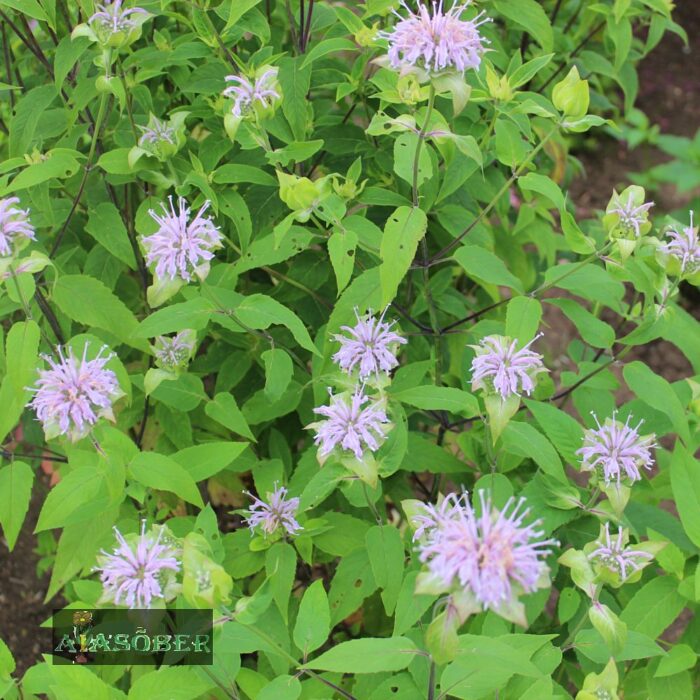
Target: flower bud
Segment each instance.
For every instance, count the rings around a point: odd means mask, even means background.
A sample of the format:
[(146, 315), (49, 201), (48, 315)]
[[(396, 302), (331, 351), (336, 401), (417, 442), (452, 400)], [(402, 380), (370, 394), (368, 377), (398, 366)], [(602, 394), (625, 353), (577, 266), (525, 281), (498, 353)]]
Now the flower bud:
[(587, 112), (590, 99), (588, 81), (580, 78), (577, 67), (573, 67), (565, 79), (558, 83), (554, 88), (552, 94), (552, 101), (555, 107), (566, 116), (576, 119), (584, 116)]

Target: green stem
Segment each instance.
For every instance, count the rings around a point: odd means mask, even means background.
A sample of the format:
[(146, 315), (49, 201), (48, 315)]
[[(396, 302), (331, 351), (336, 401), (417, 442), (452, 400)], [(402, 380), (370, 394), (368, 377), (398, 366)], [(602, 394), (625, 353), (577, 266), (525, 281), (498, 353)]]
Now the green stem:
[(418, 208), (419, 202), (418, 182), (419, 168), (419, 159), (425, 137), (434, 106), (436, 92), (434, 87), (431, 84), (427, 110), (424, 123), (418, 136), (418, 140), (414, 157), (413, 170), (412, 190), (413, 194), (413, 206)]

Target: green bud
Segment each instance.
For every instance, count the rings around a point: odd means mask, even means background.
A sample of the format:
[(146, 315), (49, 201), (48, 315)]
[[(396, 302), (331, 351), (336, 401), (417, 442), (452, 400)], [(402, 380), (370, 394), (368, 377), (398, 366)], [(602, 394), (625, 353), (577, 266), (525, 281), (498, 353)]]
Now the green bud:
[(558, 83), (554, 88), (552, 94), (552, 100), (555, 107), (567, 117), (577, 119), (583, 117), (587, 112), (589, 105), (590, 98), (588, 80), (581, 80), (577, 67), (573, 67), (565, 79)]

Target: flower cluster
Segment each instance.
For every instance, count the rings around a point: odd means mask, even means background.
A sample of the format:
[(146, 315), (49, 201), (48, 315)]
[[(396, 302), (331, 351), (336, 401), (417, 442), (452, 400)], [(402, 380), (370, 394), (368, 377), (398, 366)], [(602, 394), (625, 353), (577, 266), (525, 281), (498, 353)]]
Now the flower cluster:
[(648, 220), (648, 212), (650, 208), (654, 206), (654, 202), (643, 202), (643, 189), (641, 197), (642, 201), (639, 203), (640, 198), (638, 190), (642, 188), (635, 187), (631, 187), (626, 190), (627, 197), (623, 200), (623, 195), (618, 195), (615, 191), (606, 211), (608, 215), (612, 214), (618, 217), (617, 225), (623, 234), (631, 234), (636, 239), (641, 237), (645, 228), (649, 229)]
[(479, 33), (479, 27), (490, 19), (480, 19), (482, 12), (473, 21), (460, 18), (471, 2), (456, 3), (446, 12), (443, 8), (443, 0), (432, 1), (432, 14), (428, 4), (419, 3), (416, 13), (407, 5), (405, 0), (401, 0), (401, 4), (408, 14), (405, 18), (395, 12), (399, 20), (391, 31), (379, 32), (378, 36), (388, 41), (388, 57), (392, 68), (405, 70), (415, 66), (430, 73), (437, 73), (448, 70), (454, 70), (462, 73), (469, 69), (478, 69), (488, 41)]
[(155, 341), (153, 350), (157, 363), (161, 368), (172, 371), (185, 367), (193, 355), (196, 341), (196, 332), (189, 329), (184, 329), (172, 337), (162, 336), (158, 336)]
[(155, 144), (162, 141), (174, 145), (176, 141), (176, 137), (174, 129), (168, 122), (161, 120), (154, 116), (152, 116), (147, 126), (138, 126), (138, 129), (142, 132), (142, 136), (140, 137), (138, 143), (140, 147), (146, 144)]
[(363, 318), (355, 308), (357, 323), (354, 327), (346, 326), (341, 326), (341, 330), (345, 331), (348, 335), (335, 334), (333, 338), (341, 343), (341, 348), (333, 355), (333, 359), (343, 371), (350, 375), (357, 366), (360, 379), (365, 379), (373, 375), (378, 376), (382, 373), (388, 373), (398, 365), (395, 353), (397, 345), (407, 343), (406, 339), (392, 330), (395, 322), (388, 323), (384, 321), (386, 309), (378, 319), (372, 316), (371, 309)]
[(88, 345), (86, 344), (81, 359), (76, 358), (70, 346), (64, 354), (64, 349), (58, 348), (59, 361), (45, 355), (41, 356), (50, 364), (50, 370), (39, 370), (39, 378), (33, 390), (35, 395), (28, 405), (32, 407), (43, 424), (46, 438), (50, 439), (62, 435), (75, 442), (86, 436), (100, 417), (114, 420), (112, 404), (123, 395), (115, 373), (105, 366), (115, 354), (102, 355), (106, 347), (102, 347), (94, 359), (87, 360)]
[(358, 387), (352, 395), (344, 394), (334, 395), (329, 388), (330, 405), (314, 408), (314, 413), (324, 416), (328, 419), (314, 424), (316, 428), (315, 444), (320, 446), (319, 456), (325, 459), (338, 445), (344, 450), (353, 452), (357, 460), (362, 460), (366, 449), (372, 452), (378, 450), (386, 435), (383, 427), (390, 422), (381, 401), (373, 400), (364, 393), (364, 387)]
[(119, 49), (132, 43), (140, 37), (142, 24), (151, 16), (146, 10), (139, 7), (125, 8), (122, 0), (112, 0), (114, 1), (95, 5), (95, 11), (89, 18), (86, 24), (78, 25), (73, 32), (72, 36), (86, 36), (92, 41), (97, 42), (107, 49)]
[(142, 242), (146, 253), (146, 263), (154, 268), (155, 277), (167, 280), (180, 279), (188, 283), (194, 274), (204, 280), (209, 270), (209, 262), (214, 256), (213, 250), (222, 247), (222, 235), (211, 219), (204, 214), (210, 205), (208, 199), (190, 222), (190, 209), (184, 198), (179, 197), (177, 213), (174, 208), (172, 197), (169, 197), (169, 210), (165, 204), (161, 204), (162, 214), (149, 209), (149, 215), (159, 226), (158, 230), (152, 235), (143, 238)]
[(667, 236), (670, 240), (665, 244), (661, 246), (660, 250), (675, 260), (679, 267), (681, 275), (687, 276), (691, 276), (700, 271), (700, 240), (698, 236), (698, 227), (694, 227), (693, 222), (693, 213), (691, 210), (690, 215), (690, 222), (689, 226), (679, 229), (671, 229), (667, 232)]
[(601, 470), (606, 485), (613, 481), (619, 486), (624, 477), (632, 483), (641, 479), (640, 468), (650, 469), (653, 463), (650, 449), (656, 446), (654, 435), (640, 436), (638, 432), (643, 420), (634, 428), (629, 425), (630, 415), (624, 424), (616, 420), (616, 412), (601, 425), (594, 413), (593, 416), (598, 428), (585, 431), (583, 445), (577, 452), (582, 458), (582, 470), (589, 471)]
[(35, 231), (29, 220), (29, 210), (24, 210), (18, 207), (20, 200), (16, 197), (0, 199), (0, 257), (11, 257), (22, 247), (31, 240), (36, 240)]
[(523, 392), (530, 394), (534, 388), (534, 379), (537, 374), (547, 371), (542, 362), (542, 356), (528, 348), (539, 336), (532, 340), (521, 349), (517, 350), (518, 341), (503, 336), (491, 335), (482, 339), (479, 346), (475, 346), (476, 355), (471, 364), (472, 378), (472, 388), (497, 392), (504, 401), (512, 396), (518, 396)]
[(277, 80), (277, 68), (268, 68), (252, 80), (244, 76), (230, 75), (225, 78), (227, 82), (233, 83), (224, 89), (223, 96), (232, 100), (233, 104), (231, 110), (232, 115), (237, 118), (244, 117), (257, 107), (264, 111), (272, 107), (275, 101), (281, 99), (280, 89)]
[(445, 591), (456, 589), (468, 589), (482, 609), (498, 609), (517, 601), (519, 593), (531, 593), (541, 586), (548, 569), (543, 560), (558, 543), (552, 539), (543, 539), (544, 532), (538, 528), (540, 521), (524, 524), (530, 510), (525, 507), (525, 499), (509, 499), (501, 510), (494, 507), (489, 495), (480, 490), (479, 497), (480, 513), (476, 512), (469, 500), (467, 492), (448, 495), (439, 506), (422, 504), (424, 511), (414, 520), (420, 525), (413, 536), (418, 542), (420, 560), (428, 565), (429, 577), (428, 587)]
[(628, 576), (628, 570), (632, 573), (638, 571), (654, 557), (648, 552), (640, 550), (633, 550), (626, 547), (626, 542), (624, 530), (620, 527), (616, 538), (610, 535), (608, 522), (604, 527), (604, 536), (601, 531), (601, 536), (595, 543), (596, 549), (588, 554), (589, 559), (619, 574), (623, 582)]
[(287, 487), (278, 487), (275, 483), (275, 490), (271, 493), (267, 493), (267, 503), (251, 494), (247, 494), (254, 500), (247, 514), (247, 523), (251, 531), (261, 530), (264, 536), (270, 536), (281, 530), (292, 536), (304, 528), (296, 520), (300, 499), (296, 497), (287, 499)]
[[(102, 550), (95, 570), (99, 571), (104, 590), (103, 598), (118, 605), (123, 604), (131, 608), (150, 608), (154, 599), (169, 599), (173, 592), (175, 575), (181, 568), (177, 549), (163, 541), (165, 526), (157, 527), (157, 536), (151, 532), (146, 535), (144, 519), (140, 535), (123, 536), (115, 526), (114, 530), (118, 545), (111, 554)], [(172, 539), (167, 533), (165, 539)]]

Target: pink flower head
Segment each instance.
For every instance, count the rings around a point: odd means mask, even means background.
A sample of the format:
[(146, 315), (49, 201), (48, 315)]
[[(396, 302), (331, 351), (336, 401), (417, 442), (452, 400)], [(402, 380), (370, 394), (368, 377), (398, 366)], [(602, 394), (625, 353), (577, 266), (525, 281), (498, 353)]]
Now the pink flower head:
[(224, 88), (223, 96), (233, 100), (232, 114), (236, 117), (243, 117), (257, 104), (264, 109), (271, 106), (274, 100), (280, 99), (276, 81), (277, 68), (270, 68), (258, 77), (251, 80), (243, 76), (229, 75), (225, 80), (234, 84)]
[(619, 528), (617, 539), (610, 536), (609, 523), (605, 523), (605, 539), (596, 541), (598, 548), (589, 554), (588, 558), (620, 574), (623, 581), (628, 575), (627, 570), (631, 568), (630, 575), (644, 567), (644, 562), (653, 559), (653, 555), (645, 551), (626, 549), (623, 529)]
[(87, 343), (80, 361), (75, 357), (70, 347), (64, 356), (63, 348), (58, 348), (59, 362), (46, 355), (41, 356), (51, 365), (49, 370), (39, 370), (39, 378), (33, 391), (35, 395), (29, 404), (35, 411), (44, 428), (47, 439), (62, 435), (68, 436), (74, 442), (86, 436), (101, 416), (113, 421), (112, 403), (123, 395), (115, 373), (105, 366), (115, 354), (102, 355), (106, 347), (101, 348), (95, 359), (87, 360)]
[(478, 20), (484, 14), (480, 12), (474, 20), (465, 20), (459, 19), (471, 2), (455, 3), (447, 12), (443, 12), (443, 0), (432, 1), (432, 14), (427, 4), (419, 4), (417, 11), (413, 12), (404, 0), (400, 2), (409, 15), (405, 19), (395, 12), (399, 20), (392, 31), (377, 34), (389, 43), (388, 56), (391, 66), (396, 69), (415, 66), (430, 72), (438, 72), (449, 69), (453, 69), (462, 72), (468, 69), (479, 69), (481, 57), (486, 50), (485, 45), (488, 41), (480, 35), (478, 27), (490, 19)]
[(634, 202), (635, 190), (630, 188), (629, 194), (627, 202), (623, 202), (619, 195), (614, 194), (611, 204), (607, 210), (607, 214), (617, 214), (619, 218), (619, 226), (624, 230), (634, 232), (635, 239), (641, 237), (641, 226), (647, 223), (648, 219), (648, 210), (655, 205), (652, 201), (636, 206)]
[(640, 468), (650, 469), (653, 463), (650, 449), (656, 446), (654, 435), (640, 436), (638, 430), (644, 421), (640, 421), (636, 428), (629, 427), (630, 415), (624, 424), (616, 420), (616, 411), (611, 418), (606, 419), (602, 427), (596, 416), (592, 413), (598, 428), (585, 431), (583, 445), (577, 452), (582, 458), (581, 470), (592, 471), (598, 468), (602, 469), (605, 483), (609, 484), (613, 479), (619, 485), (623, 476), (634, 482), (641, 479)]
[(10, 198), (0, 199), (0, 257), (10, 257), (15, 251), (16, 243), (21, 241), (21, 239), (36, 240), (35, 231), (29, 220), (29, 210), (24, 210), (17, 207), (20, 201), (18, 197), (8, 197)]
[(165, 591), (170, 572), (177, 572), (180, 568), (176, 550), (167, 544), (161, 543), (164, 527), (160, 528), (156, 537), (145, 533), (145, 519), (142, 524), (141, 534), (133, 544), (129, 543), (115, 526), (114, 530), (118, 545), (111, 554), (102, 550), (101, 565), (94, 570), (100, 571), (100, 577), (106, 594), (113, 598), (115, 604), (123, 603), (130, 608), (150, 608), (153, 598), (165, 598)]
[(148, 126), (137, 126), (143, 132), (138, 142), (139, 146), (146, 144), (155, 144), (164, 141), (173, 145), (176, 143), (176, 139), (175, 130), (165, 121), (161, 120), (156, 117), (152, 117)]
[(503, 400), (523, 392), (529, 395), (534, 390), (534, 377), (539, 373), (548, 371), (542, 364), (542, 355), (528, 349), (530, 345), (539, 338), (541, 333), (521, 349), (516, 351), (518, 341), (501, 336), (493, 335), (483, 338), (476, 350), (476, 355), (471, 364), (473, 389), (493, 390), (500, 394)]
[(357, 323), (354, 327), (342, 326), (342, 330), (347, 332), (351, 337), (336, 334), (332, 337), (341, 343), (341, 349), (332, 357), (342, 370), (350, 374), (357, 365), (359, 369), (359, 377), (363, 379), (373, 374), (378, 375), (382, 372), (388, 373), (399, 364), (395, 356), (395, 345), (407, 343), (403, 337), (391, 330), (395, 322), (388, 323), (383, 321), (386, 309), (378, 319), (372, 316), (371, 309), (363, 319), (355, 308)]
[[(362, 460), (365, 448), (373, 452), (379, 448), (385, 437), (383, 425), (388, 424), (389, 420), (382, 405), (364, 394), (364, 390), (360, 386), (349, 399), (346, 395), (333, 395), (329, 388), (331, 405), (314, 408), (314, 413), (325, 416), (329, 419), (318, 423), (317, 432), (314, 440), (315, 444), (320, 445), (320, 456), (325, 457), (338, 445), (344, 450), (351, 450), (358, 460)], [(368, 402), (368, 406), (362, 408)]]
[(413, 538), (418, 541), (420, 561), (426, 563), (431, 574), (447, 590), (455, 586), (468, 589), (484, 609), (497, 608), (516, 599), (519, 592), (530, 593), (535, 591), (546, 569), (543, 559), (551, 553), (550, 546), (559, 544), (555, 539), (541, 539), (545, 533), (538, 529), (541, 520), (527, 525), (522, 524), (530, 511), (522, 508), (526, 500), (510, 498), (501, 511), (493, 507), (490, 497), (483, 491), (479, 492), (481, 514), (477, 515), (465, 491), (461, 495), (449, 494), (440, 506), (424, 505), (425, 514), (417, 517), (420, 525)]
[(271, 493), (267, 493), (268, 502), (263, 501), (249, 493), (248, 494), (254, 501), (248, 512), (247, 523), (252, 533), (259, 527), (266, 536), (272, 534), (281, 528), (292, 536), (302, 529), (295, 517), (299, 508), (300, 498), (287, 498), (287, 488), (275, 485), (275, 490)]
[(133, 29), (138, 24), (131, 16), (135, 14), (147, 14), (145, 10), (139, 7), (128, 9), (124, 8), (121, 0), (112, 0), (114, 1), (96, 5), (96, 11), (89, 19), (87, 23), (91, 25), (96, 24), (103, 32), (116, 34), (116, 33)]
[(690, 226), (682, 228), (680, 232), (674, 229), (668, 230), (667, 235), (670, 241), (661, 247), (662, 251), (675, 258), (679, 261), (682, 274), (692, 275), (696, 272), (700, 270), (700, 241), (698, 237), (698, 228), (693, 226), (693, 213), (691, 210), (690, 215)]
[(176, 213), (171, 196), (169, 199), (170, 209), (166, 208), (165, 204), (161, 204), (163, 215), (149, 209), (149, 214), (159, 225), (158, 232), (141, 240), (146, 251), (146, 261), (148, 265), (155, 265), (155, 274), (158, 278), (174, 280), (178, 277), (186, 281), (190, 281), (193, 273), (203, 278), (208, 272), (209, 262), (214, 256), (213, 250), (221, 247), (222, 235), (210, 218), (203, 215), (211, 203), (207, 200), (190, 223), (190, 210), (184, 198), (180, 197), (178, 201), (179, 211)]

